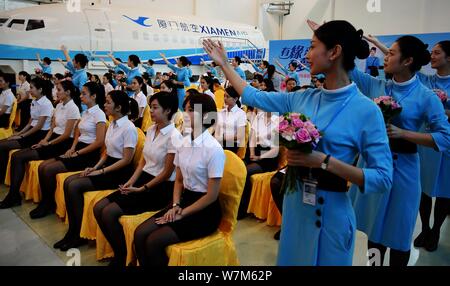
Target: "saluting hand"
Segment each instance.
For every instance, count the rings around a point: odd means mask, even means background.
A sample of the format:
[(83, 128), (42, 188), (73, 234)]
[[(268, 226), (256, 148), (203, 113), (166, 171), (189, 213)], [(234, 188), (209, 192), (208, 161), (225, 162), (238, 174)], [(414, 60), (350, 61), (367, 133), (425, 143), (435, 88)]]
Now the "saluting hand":
[(228, 59), (226, 51), (222, 43), (223, 42), (218, 41), (217, 43), (214, 42), (210, 39), (206, 39), (204, 40), (203, 41), (203, 47), (206, 52), (209, 56), (216, 64), (220, 66), (224, 66), (228, 64)]
[(326, 156), (323, 152), (314, 151), (313, 152), (309, 154), (302, 152), (298, 150), (288, 150), (287, 152), (287, 156), (288, 166), (296, 166), (303, 167), (316, 168), (320, 168), (322, 164), (326, 157)]

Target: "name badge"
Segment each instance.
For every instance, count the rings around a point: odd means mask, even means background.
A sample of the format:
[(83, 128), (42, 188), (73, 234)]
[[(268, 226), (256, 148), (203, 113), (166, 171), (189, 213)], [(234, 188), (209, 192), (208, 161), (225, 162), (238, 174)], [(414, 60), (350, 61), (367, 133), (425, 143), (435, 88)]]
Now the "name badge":
[(303, 203), (306, 204), (313, 206), (316, 206), (316, 198), (317, 186), (318, 182), (314, 180), (308, 179), (303, 179)]

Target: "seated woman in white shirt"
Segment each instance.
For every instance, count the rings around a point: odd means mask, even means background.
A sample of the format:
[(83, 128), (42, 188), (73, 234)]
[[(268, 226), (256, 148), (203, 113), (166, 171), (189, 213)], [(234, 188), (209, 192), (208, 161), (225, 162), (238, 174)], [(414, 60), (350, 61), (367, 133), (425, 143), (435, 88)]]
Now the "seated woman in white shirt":
[(200, 82), (200, 86), (203, 93), (208, 95), (211, 96), (215, 101), (215, 96), (213, 92), (211, 91), (214, 89), (213, 82), (212, 78), (211, 78), (207, 76), (202, 76)]
[(111, 91), (106, 98), (105, 109), (106, 115), (112, 117), (113, 121), (110, 124), (105, 137), (106, 152), (102, 156), (95, 166), (87, 168), (79, 174), (72, 175), (65, 180), (64, 187), (65, 201), (69, 223), (69, 229), (63, 239), (54, 244), (54, 248), (60, 249), (66, 251), (71, 248), (76, 248), (88, 242), (80, 237), (81, 223), (83, 214), (84, 202), (84, 198), (83, 193), (91, 191), (113, 189), (130, 177), (133, 172), (133, 167), (132, 162), (138, 139), (137, 129), (127, 116), (130, 111), (130, 99), (126, 93), (121, 91)]
[(55, 206), (54, 194), (56, 187), (56, 175), (60, 173), (79, 171), (83, 170), (87, 167), (92, 166), (100, 159), (106, 131), (106, 117), (104, 111), (105, 96), (103, 86), (92, 82), (88, 82), (83, 86), (81, 94), (81, 102), (86, 105), (87, 109), (75, 127), (73, 144), (67, 149), (63, 155), (45, 161), (40, 164), (38, 172), (42, 199), (37, 208), (30, 212), (30, 218), (35, 219), (40, 218), (54, 212)]
[(104, 94), (108, 94), (113, 90), (114, 90), (113, 84), (113, 80), (112, 75), (111, 73), (105, 73), (102, 78), (102, 83), (104, 87)]
[(15, 99), (15, 97), (10, 88), (10, 81), (6, 75), (1, 75), (0, 73), (0, 90), (2, 90), (0, 96), (0, 128), (7, 128), (9, 127), (10, 117), (12, 109)]
[(240, 97), (233, 87), (229, 87), (225, 89), (224, 100), (226, 107), (218, 113), (218, 120), (215, 129), (214, 136), (223, 147), (226, 150), (236, 153), (239, 147), (245, 147), (245, 129), (247, 122), (247, 117), (245, 112), (240, 107), (241, 105), (239, 99)]
[(148, 129), (143, 151), (143, 156), (133, 175), (124, 185), (120, 185), (118, 191), (98, 202), (94, 208), (94, 212), (97, 222), (106, 238), (114, 250), (114, 257), (110, 265), (125, 267), (126, 260), (126, 246), (124, 233), (119, 218), (123, 215), (134, 215), (150, 211), (158, 211), (168, 206), (172, 199), (172, 191), (174, 186), (175, 174), (174, 160), (176, 149), (180, 144), (182, 137), (171, 121), (172, 116), (178, 110), (178, 95), (161, 92), (151, 97), (150, 102), (153, 125)]
[(154, 90), (152, 86), (152, 82), (151, 78), (147, 72), (144, 72), (142, 75), (142, 76), (147, 93), (146, 94), (148, 101), (150, 98), (150, 97), (154, 95)]
[(135, 77), (134, 77), (131, 83), (131, 88), (133, 92), (133, 94), (132, 98), (137, 102), (139, 109), (139, 115), (136, 120), (133, 121), (136, 127), (140, 128), (142, 127), (144, 111), (147, 105), (146, 90), (146, 86), (142, 78), (143, 77), (137, 76)]
[[(36, 99), (32, 102), (30, 110), (30, 119), (28, 123), (21, 131), (6, 139), (0, 141), (0, 182), (3, 182), (5, 177), (9, 156), (9, 152), (14, 149), (24, 149), (38, 143), (46, 136), (48, 131), (51, 127), (51, 120), (54, 107), (50, 101), (51, 97), (52, 86), (51, 82), (38, 78), (36, 78), (31, 81), (31, 87), (30, 92)], [(21, 204), (21, 198), (18, 192), (17, 193), (13, 193), (0, 203), (0, 208), (7, 208)]]
[(20, 125), (15, 128), (18, 130), (22, 130), (27, 124), (29, 120), (30, 116), (30, 109), (32, 100), (30, 96), (30, 91), (31, 87), (30, 84), (31, 80), (31, 76), (25, 71), (21, 71), (19, 74), (19, 80), (20, 84), (17, 90), (17, 113), (20, 113)]
[[(58, 92), (57, 95), (60, 102), (56, 108), (52, 120), (51, 127), (48, 131), (46, 136), (39, 143), (35, 144), (29, 148), (23, 149), (14, 153), (11, 158), (11, 171), (10, 175), (11, 181), (10, 189), (8, 197), (13, 198), (11, 202), (20, 202), (20, 189), (25, 173), (26, 167), (28, 162), (38, 160), (46, 160), (63, 154), (69, 149), (73, 142), (73, 133), (76, 122), (80, 119), (80, 108), (79, 95), (75, 86), (69, 81), (64, 81), (57, 85)], [(7, 208), (7, 204), (2, 207)], [(77, 99), (77, 103), (73, 102)]]
[[(136, 230), (134, 238), (136, 254), (141, 266), (162, 266), (167, 265), (168, 261), (165, 250), (168, 245), (200, 238), (214, 233), (218, 227), (222, 216), (218, 198), (221, 179), (223, 175), (225, 160), (225, 155), (221, 146), (207, 130), (216, 122), (216, 105), (210, 96), (203, 94), (187, 97), (183, 105), (186, 112), (184, 113), (185, 123), (189, 123), (192, 130), (191, 134), (183, 139), (182, 145), (177, 149), (174, 161), (176, 168), (176, 176), (172, 203), (169, 208), (160, 212), (140, 225)], [(201, 113), (194, 111), (194, 105), (196, 110), (201, 110)]]
[(250, 177), (255, 174), (275, 171), (278, 166), (278, 157), (279, 147), (275, 143), (275, 136), (277, 136), (275, 132), (278, 127), (278, 117), (268, 112), (259, 111), (255, 119), (252, 123), (251, 127), (249, 143), (250, 151), (250, 159), (247, 166), (247, 177), (245, 187), (242, 195), (238, 213), (238, 219), (246, 218), (249, 201), (251, 196), (251, 186), (252, 188)]

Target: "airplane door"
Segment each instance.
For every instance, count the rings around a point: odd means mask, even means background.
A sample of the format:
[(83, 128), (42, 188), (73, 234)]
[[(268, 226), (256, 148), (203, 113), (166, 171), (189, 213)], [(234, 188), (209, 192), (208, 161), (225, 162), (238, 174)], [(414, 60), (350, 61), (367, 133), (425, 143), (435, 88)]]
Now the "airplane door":
[(86, 16), (90, 32), (90, 46), (91, 52), (104, 54), (108, 53), (112, 51), (112, 43), (111, 30), (109, 20), (105, 12), (101, 10), (93, 9), (84, 9), (85, 16)]

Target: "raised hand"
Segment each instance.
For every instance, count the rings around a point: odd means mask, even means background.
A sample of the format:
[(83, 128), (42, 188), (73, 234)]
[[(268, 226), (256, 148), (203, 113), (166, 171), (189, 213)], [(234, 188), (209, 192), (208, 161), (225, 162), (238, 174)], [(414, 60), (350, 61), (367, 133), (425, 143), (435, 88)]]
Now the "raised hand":
[(214, 42), (210, 39), (205, 39), (203, 42), (203, 47), (206, 52), (209, 56), (216, 64), (220, 66), (224, 66), (228, 63), (228, 59), (226, 51), (222, 43), (219, 41), (216, 43)]

